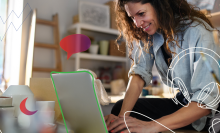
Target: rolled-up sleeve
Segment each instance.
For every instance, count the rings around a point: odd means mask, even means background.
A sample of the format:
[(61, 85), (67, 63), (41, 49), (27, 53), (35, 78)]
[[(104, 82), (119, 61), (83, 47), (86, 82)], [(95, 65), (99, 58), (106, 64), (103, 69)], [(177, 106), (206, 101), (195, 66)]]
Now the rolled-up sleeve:
[(144, 82), (144, 87), (146, 87), (150, 82), (152, 78), (152, 69), (154, 62), (153, 47), (150, 47), (149, 52), (150, 53), (146, 53), (143, 49), (143, 44), (141, 40), (139, 43), (139, 48), (136, 49), (134, 56), (134, 64), (130, 69), (128, 73), (128, 77), (129, 77), (133, 74), (135, 74), (140, 75), (142, 79), (143, 79), (145, 83)]
[[(194, 101), (200, 104), (204, 104), (211, 109), (213, 109), (212, 111), (212, 115), (216, 114), (215, 113), (215, 111), (218, 107), (218, 104), (220, 99), (219, 94), (218, 85), (212, 75), (210, 71), (203, 60), (202, 59), (201, 55), (197, 57), (200, 58), (194, 64), (194, 72), (193, 76), (191, 80), (191, 88), (193, 92), (193, 97), (192, 95), (191, 101)], [(215, 54), (210, 51), (207, 51), (206, 49), (206, 53), (210, 53), (209, 55), (205, 54), (205, 56), (207, 59), (207, 61), (210, 65), (218, 77), (219, 72), (218, 61)]]
[[(219, 105), (220, 99), (219, 91), (218, 86), (219, 86), (213, 77), (207, 65), (208, 64), (220, 80), (219, 73), (219, 65), (218, 61), (220, 61), (219, 54), (220, 54), (220, 50), (219, 46), (215, 44), (212, 32), (207, 30), (202, 26), (198, 26), (193, 28), (189, 28), (189, 29), (185, 35), (185, 38), (186, 42), (189, 46), (191, 52), (190, 57), (190, 72), (190, 78), (191, 76), (189, 83), (190, 82), (188, 90), (190, 93), (190, 101), (193, 102), (197, 102), (199, 106), (205, 109), (212, 109), (212, 112), (206, 116), (203, 117), (192, 123), (192, 126), (198, 131), (200, 131), (205, 127), (207, 118), (208, 117), (212, 118), (214, 116)], [(202, 59), (201, 52), (203, 53), (206, 59), (207, 63)]]
[[(199, 46), (197, 46), (202, 48), (197, 48), (196, 51), (193, 65), (194, 71), (191, 81), (191, 88), (193, 92), (193, 97), (192, 95), (191, 101), (194, 101), (200, 104), (200, 105), (203, 104), (207, 107), (211, 109), (212, 109), (212, 116), (214, 116), (214, 115), (216, 111), (215, 111), (218, 107), (220, 100), (218, 85), (210, 71), (210, 69), (208, 68), (206, 63), (208, 63), (218, 78), (219, 80), (219, 66), (218, 62), (220, 58), (219, 57), (219, 46), (218, 46), (211, 40), (205, 40), (201, 38), (202, 39), (198, 41), (200, 42)], [(206, 62), (202, 59), (201, 52), (203, 53), (205, 57), (207, 62)]]
[[(189, 90), (192, 95), (190, 99), (190, 101), (192, 101), (196, 102), (201, 105), (203, 104), (207, 107), (211, 109), (212, 109), (212, 115), (214, 115), (215, 111), (218, 107), (219, 99), (220, 101), (218, 86), (210, 71), (210, 68), (212, 69), (219, 79), (219, 65), (218, 61), (220, 60), (219, 54), (220, 50), (218, 45), (215, 44), (213, 35), (211, 31), (206, 30), (204, 26), (202, 25), (198, 25), (198, 26), (191, 28), (188, 29), (184, 37), (185, 37), (186, 42), (189, 46), (191, 54), (190, 55), (190, 61), (191, 77), (190, 86), (191, 90)], [(202, 58), (201, 53), (203, 53), (205, 57), (207, 62), (205, 62)], [(207, 65), (208, 63), (210, 67), (208, 69)]]

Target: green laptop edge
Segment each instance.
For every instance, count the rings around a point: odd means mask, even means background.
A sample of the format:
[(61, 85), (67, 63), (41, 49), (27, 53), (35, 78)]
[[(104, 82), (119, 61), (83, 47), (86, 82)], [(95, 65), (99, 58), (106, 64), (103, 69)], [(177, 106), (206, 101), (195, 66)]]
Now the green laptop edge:
[(62, 116), (65, 126), (67, 133), (68, 133), (68, 130), (65, 120), (62, 110), (58, 95), (55, 84), (54, 85), (54, 81), (52, 75), (53, 74), (58, 73), (56, 74), (71, 73), (80, 73), (85, 72), (89, 73), (92, 77), (93, 89), (96, 99), (97, 104), (99, 108), (99, 112), (102, 117), (103, 124), (105, 127), (106, 133), (108, 133), (107, 126), (106, 128), (104, 117), (101, 110), (100, 104), (99, 104), (95, 89), (94, 84), (94, 78), (92, 74), (88, 71), (78, 71), (64, 72), (60, 72), (52, 71), (50, 74), (52, 81), (55, 91), (59, 105)]

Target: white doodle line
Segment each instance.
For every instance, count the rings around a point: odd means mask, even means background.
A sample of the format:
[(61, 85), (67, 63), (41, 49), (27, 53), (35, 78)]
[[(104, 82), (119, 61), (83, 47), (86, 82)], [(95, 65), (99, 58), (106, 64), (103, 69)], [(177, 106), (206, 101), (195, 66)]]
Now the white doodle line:
[[(212, 122), (212, 126), (209, 127), (209, 130), (208, 128), (209, 133), (211, 132), (211, 130), (210, 132), (211, 128), (214, 129), (214, 127), (213, 126), (219, 123), (220, 119), (218, 118), (214, 119)], [(213, 122), (217, 120), (219, 120), (219, 121), (216, 122), (216, 123)], [(213, 129), (213, 133), (215, 133), (215, 130), (214, 131)]]
[[(183, 94), (185, 97), (189, 102), (187, 106), (186, 106), (182, 104), (175, 98), (175, 100), (179, 103), (177, 103), (172, 99), (176, 104), (180, 103), (183, 107), (188, 107), (189, 103), (191, 103), (191, 101), (189, 95), (187, 95), (188, 93), (187, 88), (186, 88), (184, 83), (182, 82), (181, 84), (182, 79), (178, 77), (176, 78), (181, 79), (178, 82), (179, 86), (182, 85), (185, 91)], [(175, 132), (170, 129), (162, 124), (151, 118), (138, 112), (132, 111), (126, 111), (124, 114), (124, 120), (127, 130), (131, 133), (126, 123), (125, 116), (125, 115), (127, 112), (131, 112), (136, 113), (145, 117), (152, 120), (161, 125), (172, 132), (175, 133)], [(182, 58), (186, 55), (193, 53), (201, 53), (205, 54), (209, 56), (215, 60), (219, 67), (220, 69), (220, 66), (216, 60), (210, 55), (203, 52), (191, 52), (185, 55), (178, 59), (173, 68), (172, 68), (167, 71), (167, 82), (170, 81), (168, 77), (169, 71), (172, 70), (179, 61)], [(200, 103), (199, 101), (197, 105), (197, 106), (203, 109), (211, 109), (220, 113), (220, 111), (214, 109), (207, 106), (201, 106), (201, 103), (208, 97), (208, 94), (206, 94), (203, 98), (204, 100)], [(181, 53), (186, 51), (187, 50), (194, 48), (200, 48), (212, 51), (214, 53), (220, 58), (220, 57), (217, 53), (212, 50), (207, 48), (197, 47), (191, 47), (193, 48), (189, 48), (185, 50), (184, 50), (177, 55), (171, 63), (172, 64), (173, 62)], [(215, 133), (214, 126), (215, 125), (220, 122), (220, 119), (218, 118), (217, 118), (212, 121), (212, 125), (209, 128), (209, 133), (211, 133), (210, 129), (212, 128), (214, 132)], [(197, 98), (200, 102), (202, 100), (200, 99), (199, 99), (202, 95), (205, 90), (209, 90), (211, 89), (209, 88), (206, 89), (206, 86), (208, 86), (210, 84), (212, 84), (215, 82), (212, 82), (207, 85), (205, 86), (199, 94)], [(208, 105), (212, 107), (215, 106), (209, 104), (214, 103), (220, 98), (219, 94), (219, 90), (217, 88), (218, 92), (217, 97), (211, 102), (206, 105)], [(212, 92), (215, 87), (214, 85), (211, 92), (210, 90), (209, 92), (209, 95)], [(173, 87), (173, 82), (171, 82), (172, 86), (172, 88), (170, 89), (174, 90)], [(219, 120), (219, 121), (215, 123), (213, 122), (217, 120)], [(216, 83), (217, 87), (220, 85)], [(180, 86), (181, 92), (182, 90)], [(170, 94), (170, 91), (169, 92)]]
[[(213, 107), (219, 103), (220, 94), (219, 96), (219, 89), (217, 89), (218, 93), (216, 98), (211, 102), (207, 104), (208, 106), (202, 106), (203, 105), (201, 105), (203, 101), (209, 96), (207, 95), (210, 94), (212, 92), (215, 87), (215, 84), (210, 92), (207, 94), (206, 92), (206, 95), (202, 98), (204, 99), (202, 102), (200, 98), (204, 92), (206, 90), (211, 90), (209, 88), (205, 89), (207, 88), (205, 87), (212, 83), (215, 83), (213, 82), (212, 82), (210, 83), (204, 87), (200, 92), (197, 98), (199, 102), (198, 102), (197, 106), (203, 109), (211, 109), (219, 113), (220, 113), (219, 111), (209, 107), (207, 107), (210, 106)], [(205, 54), (209, 56), (218, 64), (218, 65), (220, 69), (220, 66), (218, 62), (215, 58), (208, 54), (203, 52), (191, 52), (186, 54), (177, 60), (177, 61), (174, 65), (174, 67), (170, 69), (173, 72), (172, 69), (173, 69), (180, 60), (180, 59), (184, 57), (186, 55), (190, 54), (191, 53), (201, 53)], [(220, 58), (220, 56), (214, 51), (210, 49), (201, 47), (193, 47), (189, 48), (185, 50), (184, 50), (177, 55), (174, 59), (174, 60), (177, 59), (177, 58), (181, 53), (186, 51), (187, 50), (191, 49), (195, 49), (199, 48), (208, 50), (214, 53)], [(187, 106), (186, 106), (187, 108), (190, 102), (191, 104), (191, 100), (189, 99), (189, 95), (187, 95), (188, 93), (187, 89), (184, 84), (183, 82), (184, 88), (185, 86), (184, 90), (186, 90), (183, 94), (185, 97), (189, 102)], [(210, 133), (210, 129), (212, 126), (214, 133), (215, 131), (213, 126), (213, 121), (214, 121), (219, 118), (217, 118), (212, 121), (212, 125), (210, 126), (209, 131)], [(174, 98), (171, 99), (176, 103), (174, 100), (174, 99), (184, 107), (186, 107), (180, 103), (176, 98), (175, 96)], [(167, 73), (167, 84), (169, 80), (170, 81), (168, 78), (168, 74), (170, 73)], [(217, 103), (214, 105), (211, 104), (214, 103), (218, 100), (218, 103)], [(172, 88), (173, 90), (173, 82), (171, 82), (172, 86), (171, 90)], [(219, 85), (217, 82), (216, 84), (217, 88)], [(177, 77), (181, 81), (182, 81), (181, 78)], [(173, 74), (172, 72), (172, 77), (173, 75)], [(172, 62), (171, 65), (173, 62), (172, 60)], [(174, 81), (173, 79), (172, 81)]]
[(124, 114), (124, 121), (127, 128), (129, 132), (130, 133), (131, 133), (126, 123), (125, 116), (125, 115), (127, 112), (131, 112), (136, 113), (145, 117), (152, 120), (153, 121), (154, 121), (162, 126), (166, 128), (172, 132), (175, 133), (175, 132), (170, 129), (162, 124), (151, 118), (138, 112), (132, 111), (126, 111)]
[(16, 17), (19, 18), (20, 18), (20, 17), (24, 11), (24, 10), (26, 7), (27, 6), (29, 6), (30, 10), (30, 11), (21, 24), (18, 28), (15, 27), (13, 23), (14, 22), (10, 22), (10, 23), (6, 31), (5, 32), (5, 33), (2, 38), (0, 36), (0, 40), (2, 41), (6, 34), (11, 25), (13, 26), (16, 31), (18, 30), (26, 19), (28, 17), (32, 10), (29, 4), (27, 3), (25, 6), (23, 10), (20, 14), (19, 17), (14, 11), (13, 9), (7, 18), (5, 22), (3, 20), (1, 16), (0, 15), (0, 20), (1, 20), (3, 24), (5, 24), (10, 16), (11, 16), (12, 13), (15, 14)]
[[(178, 59), (176, 63), (174, 64), (173, 68), (169, 69), (168, 73), (167, 71), (167, 84), (170, 84), (168, 83), (170, 80), (168, 78), (169, 72), (172, 71), (172, 76), (173, 78), (173, 69), (174, 69), (176, 65), (180, 60), (181, 59), (185, 56), (191, 53), (202, 53), (207, 55), (214, 59), (214, 60), (218, 65), (220, 69), (220, 65), (219, 65), (217, 60), (210, 55), (206, 53), (202, 52), (191, 52), (189, 53), (186, 54), (186, 52), (182, 57)], [(184, 91), (180, 88), (181, 91), (183, 91), (183, 94), (188, 101), (190, 102), (190, 98), (188, 94), (187, 88), (185, 86), (182, 80), (180, 79), (182, 78), (177, 77), (173, 79), (172, 78), (171, 84), (171, 89), (175, 88), (172, 86), (174, 86), (173, 81), (178, 78), (179, 79), (178, 84), (180, 84), (180, 80), (183, 84), (184, 85), (182, 85), (184, 89)], [(178, 58), (176, 57), (180, 56), (178, 55), (186, 51), (187, 50), (191, 49), (200, 48), (212, 51), (213, 52), (220, 58), (220, 56), (212, 50), (211, 50), (207, 48), (197, 47), (191, 47), (193, 48), (189, 48), (185, 50), (184, 50), (177, 55), (172, 62), (171, 65), (172, 66), (174, 60)], [(176, 98), (176, 97), (173, 99), (172, 99), (176, 104), (178, 103), (185, 107), (184, 105), (179, 102)], [(204, 90), (207, 85), (202, 89), (202, 92), (204, 92)], [(198, 99), (199, 96), (196, 98)], [(215, 98), (217, 99), (220, 97)], [(209, 95), (211, 93), (210, 91)], [(188, 106), (189, 105), (185, 106), (188, 107)], [(200, 93), (201, 93), (200, 91), (199, 95)], [(207, 98), (206, 96), (205, 98)], [(170, 94), (170, 91), (169, 92)]]

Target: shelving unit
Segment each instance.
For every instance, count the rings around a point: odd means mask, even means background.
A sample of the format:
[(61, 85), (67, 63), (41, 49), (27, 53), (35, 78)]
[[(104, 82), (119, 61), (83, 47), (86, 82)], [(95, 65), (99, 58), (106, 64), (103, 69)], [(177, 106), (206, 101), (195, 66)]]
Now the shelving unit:
[[(78, 53), (71, 56), (70, 58), (74, 59), (75, 71), (79, 69), (81, 64), (82, 60), (88, 60), (97, 61), (104, 62), (102, 61), (113, 62), (121, 62), (126, 64), (126, 69), (130, 68), (129, 67), (129, 61), (128, 57), (122, 57), (106, 55), (101, 55), (97, 54), (97, 55), (86, 53), (80, 52), (82, 53)], [(99, 26), (94, 26), (87, 24), (79, 23), (71, 25), (68, 29), (68, 32), (71, 34), (82, 34), (82, 31), (92, 32), (92, 35), (97, 36), (106, 34), (104, 35), (106, 36), (113, 36), (117, 37), (119, 35), (119, 31), (114, 29), (98, 27)], [(212, 23), (214, 27), (220, 27), (220, 12), (216, 12), (209, 15), (206, 15)], [(106, 88), (110, 88), (110, 84), (104, 84), (102, 85)], [(97, 32), (100, 35), (96, 35)], [(103, 39), (105, 39), (104, 37)]]
[[(80, 59), (98, 60), (103, 61), (121, 62), (125, 62), (126, 64), (126, 68), (130, 68), (128, 66), (128, 57), (124, 57), (110, 56), (98, 55), (94, 55), (86, 53), (79, 53), (72, 55), (71, 58), (75, 58), (75, 70), (79, 69), (80, 67)], [(113, 35), (117, 36), (119, 35), (119, 31), (114, 29), (106, 28), (104, 28), (87, 24), (81, 23), (77, 23), (72, 25), (68, 28), (68, 32), (71, 33), (78, 34), (82, 34), (82, 30), (90, 31), (91, 32), (95, 32), (108, 35)], [(212, 23), (213, 23), (214, 27), (220, 27), (220, 12), (215, 12), (217, 13), (211, 13), (210, 15), (206, 15)]]
[[(123, 57), (113, 56), (107, 55), (109, 56), (105, 55), (95, 55), (87, 53), (80, 53), (79, 56), (80, 59), (88, 59), (95, 60), (106, 61), (121, 62), (125, 62), (126, 63), (127, 62), (127, 58)], [(76, 58), (76, 55), (73, 55), (69, 58)]]
[[(106, 28), (104, 28), (87, 24), (79, 23), (71, 25), (68, 29), (68, 32), (71, 34), (84, 34), (88, 36), (90, 32), (90, 36), (100, 37), (96, 40), (109, 40), (109, 38), (114, 39), (116, 39), (119, 34), (119, 31), (114, 29)], [(101, 63), (107, 62), (111, 62), (110, 65), (112, 65), (115, 63), (124, 63), (125, 65), (125, 69), (128, 69), (129, 67), (129, 61), (128, 57), (124, 57), (116, 56), (95, 54), (86, 53), (80, 52), (82, 53), (78, 53), (71, 56), (70, 58), (74, 59), (75, 71), (79, 69), (85, 60), (90, 60), (90, 63), (88, 64), (94, 65), (95, 61), (97, 62), (97, 61)], [(103, 84), (104, 88), (111, 88), (111, 85), (109, 84)], [(127, 54), (127, 51), (126, 52)]]
[(74, 32), (75, 29), (77, 33), (75, 34), (80, 34), (81, 30), (84, 29), (92, 31), (104, 33), (108, 34), (119, 35), (119, 31), (114, 29), (106, 28), (104, 28), (100, 27), (87, 24), (81, 23), (76, 23), (69, 27), (68, 31), (70, 32)]
[[(119, 62), (126, 63), (126, 68), (128, 68), (128, 57), (122, 57), (106, 55), (101, 55), (97, 54), (97, 55), (86, 53), (81, 53), (83, 52), (79, 53), (78, 53), (71, 56), (71, 58), (74, 58), (75, 60), (75, 70), (78, 70), (80, 67), (80, 60), (83, 59), (95, 60), (104, 61), (115, 62)], [(106, 36), (115, 36), (115, 38), (119, 35), (119, 31), (114, 29), (106, 28), (104, 28), (87, 24), (79, 23), (75, 24), (73, 24), (73, 25), (69, 27), (68, 32), (72, 34), (82, 34), (82, 31), (85, 30), (90, 32), (94, 32), (94, 36), (96, 32), (97, 33), (106, 34)]]
[(103, 84), (104, 88), (110, 88), (112, 86), (109, 84)]

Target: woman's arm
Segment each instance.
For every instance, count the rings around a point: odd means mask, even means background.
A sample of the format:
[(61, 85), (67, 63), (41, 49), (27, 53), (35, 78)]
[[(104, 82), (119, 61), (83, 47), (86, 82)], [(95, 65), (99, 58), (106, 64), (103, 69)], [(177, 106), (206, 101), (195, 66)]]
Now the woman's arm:
[[(192, 123), (202, 117), (207, 115), (211, 113), (211, 110), (209, 109), (203, 109), (199, 107), (198, 106), (196, 102), (191, 102), (188, 107), (183, 107), (177, 111), (171, 114), (160, 118), (156, 120), (158, 122), (162, 124), (172, 130), (173, 129), (175, 129), (183, 127), (188, 125)], [(167, 129), (159, 124), (152, 121), (153, 124), (154, 122), (155, 129), (159, 132), (166, 131)]]
[[(126, 123), (130, 131), (130, 132), (126, 129), (125, 130), (126, 127), (123, 116), (118, 118), (120, 119), (117, 119), (110, 125), (109, 130), (110, 131), (114, 133), (119, 131), (123, 129), (125, 129), (123, 132), (126, 133), (134, 132), (137, 133), (156, 133), (169, 130), (167, 129), (168, 128), (172, 130), (175, 129), (183, 127), (188, 125), (202, 117), (209, 114), (211, 111), (212, 110), (204, 109), (198, 107), (196, 102), (191, 102), (188, 107), (183, 107), (177, 111), (169, 115), (168, 115), (155, 120), (161, 124), (159, 124), (153, 121), (142, 121), (132, 117), (126, 116)], [(168, 127), (166, 128), (164, 126)]]
[[(144, 81), (142, 79), (139, 75), (134, 75), (136, 74), (132, 75), (131, 74), (130, 78), (127, 88), (126, 94), (120, 111), (119, 116), (123, 116), (126, 111), (130, 111), (132, 110), (142, 90), (144, 85)], [(114, 120), (118, 118), (118, 117), (112, 114), (105, 116), (106, 125), (109, 126), (113, 119)], [(128, 116), (131, 114), (129, 113), (130, 112), (126, 113), (126, 116)]]
[[(125, 96), (119, 116), (123, 116), (126, 111), (130, 111), (132, 110), (136, 102), (140, 95), (140, 94), (142, 91), (144, 84), (144, 82), (142, 78), (138, 75), (131, 75), (127, 88), (127, 90)], [(130, 112), (126, 113), (126, 116), (128, 116), (131, 114), (129, 113)]]

